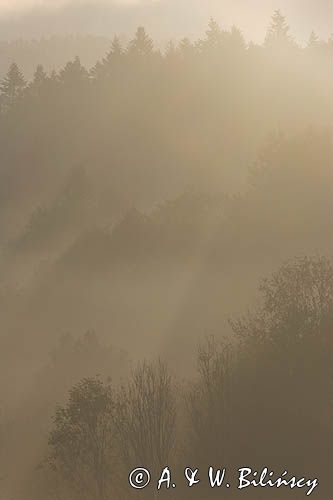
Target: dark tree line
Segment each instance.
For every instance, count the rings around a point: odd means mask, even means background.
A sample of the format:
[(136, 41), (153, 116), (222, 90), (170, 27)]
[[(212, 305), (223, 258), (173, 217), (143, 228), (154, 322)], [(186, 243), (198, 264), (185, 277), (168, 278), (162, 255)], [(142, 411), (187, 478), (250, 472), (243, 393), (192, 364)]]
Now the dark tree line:
[[(53, 73), (38, 66), (32, 81), (14, 63), (1, 83), (0, 112), (0, 206), (1, 336), (0, 340), (1, 428), (1, 485), (18, 498), (97, 499), (126, 498), (127, 469), (143, 459), (154, 472), (168, 461), (178, 471), (186, 465), (266, 465), (324, 477), (319, 495), (327, 500), (326, 478), (332, 454), (332, 341), (332, 263), (331, 213), (333, 209), (332, 70), (333, 40), (322, 41), (313, 33), (306, 48), (298, 46), (284, 17), (276, 11), (262, 46), (247, 42), (236, 27), (226, 30), (212, 20), (201, 40), (170, 42), (165, 51), (159, 51), (142, 27), (126, 47), (116, 37), (106, 56), (89, 69), (77, 57)], [(160, 352), (169, 364), (144, 362), (126, 379), (129, 360), (156, 357)], [(196, 373), (192, 373), (193, 351), (205, 332), (215, 334), (198, 348)], [(206, 491), (180, 489), (167, 495), (206, 497)], [(261, 284), (259, 302), (254, 306), (257, 282), (262, 275), (272, 276)], [(44, 453), (48, 458), (36, 474), (35, 467)], [(59, 404), (51, 429), (47, 426), (58, 400)], [(327, 257), (303, 257), (290, 261), (294, 255), (322, 255)], [(239, 311), (249, 308), (251, 312), (240, 318)], [(225, 320), (233, 311), (231, 323)]]
[[(257, 309), (250, 314), (232, 321), (233, 337), (208, 337), (199, 348), (197, 358), (197, 375), (188, 383), (178, 383), (163, 362), (143, 363), (136, 368), (126, 386), (115, 387), (98, 379), (85, 379), (71, 389), (67, 406), (57, 408), (49, 441), (50, 463), (61, 486), (77, 492), (78, 498), (99, 499), (131, 495), (127, 480), (127, 473), (139, 465), (149, 468), (155, 481), (165, 466), (173, 467), (180, 482), (183, 466), (199, 467), (204, 472), (211, 464), (217, 468), (228, 467), (237, 478), (237, 468), (245, 464), (260, 468), (267, 466), (278, 474), (286, 469), (302, 474), (321, 476), (319, 498), (328, 498), (333, 433), (331, 408), (332, 404), (333, 376), (332, 368), (333, 268), (329, 260), (317, 257), (301, 257), (287, 262), (269, 278), (263, 281), (260, 288), (262, 299)], [(183, 487), (173, 498), (200, 497), (214, 493), (204, 484), (189, 492)], [(303, 497), (305, 492), (284, 491), (279, 498)], [(253, 490), (247, 498), (264, 498), (268, 492)], [(154, 498), (154, 485), (144, 493)], [(235, 491), (230, 498), (236, 498), (240, 493)]]

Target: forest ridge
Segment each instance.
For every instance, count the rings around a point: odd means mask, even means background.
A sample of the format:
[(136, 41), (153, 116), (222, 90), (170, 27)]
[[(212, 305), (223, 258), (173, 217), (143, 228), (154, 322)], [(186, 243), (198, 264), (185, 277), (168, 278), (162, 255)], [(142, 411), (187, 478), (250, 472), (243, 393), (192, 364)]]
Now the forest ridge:
[[(76, 57), (52, 72), (38, 64), (32, 79), (13, 61), (0, 84), (0, 285), (1, 311), (0, 358), (0, 493), (16, 500), (75, 499), (100, 500), (132, 496), (123, 489), (128, 469), (144, 461), (155, 471), (170, 463), (178, 470), (191, 462), (205, 468), (212, 461), (217, 466), (267, 465), (322, 477), (318, 498), (328, 500), (332, 441), (332, 342), (333, 288), (331, 215), (333, 211), (333, 40), (321, 41), (313, 32), (306, 47), (298, 46), (281, 11), (274, 12), (264, 44), (247, 43), (236, 26), (227, 31), (212, 19), (200, 40), (172, 42), (161, 52), (144, 28), (140, 26), (127, 45), (116, 36), (105, 56), (88, 68)], [(196, 494), (181, 490), (173, 492), (174, 498), (203, 497), (200, 488)]]

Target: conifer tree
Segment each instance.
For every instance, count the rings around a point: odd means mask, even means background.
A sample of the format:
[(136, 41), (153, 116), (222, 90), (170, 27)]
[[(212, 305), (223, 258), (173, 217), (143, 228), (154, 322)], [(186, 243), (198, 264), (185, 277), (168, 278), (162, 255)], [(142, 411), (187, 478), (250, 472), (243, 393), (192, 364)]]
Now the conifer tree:
[(74, 60), (67, 63), (66, 65), (60, 72), (59, 78), (61, 82), (69, 86), (74, 86), (88, 79), (88, 73), (86, 69), (82, 65), (78, 56), (76, 56)]
[(195, 52), (195, 47), (191, 41), (190, 42), (189, 38), (183, 38), (179, 43), (178, 48), (180, 53), (183, 58), (187, 58), (193, 56), (193, 55)]
[(223, 41), (224, 36), (224, 32), (223, 31), (217, 22), (212, 18), (211, 18), (209, 22), (208, 28), (206, 32), (206, 37), (204, 41), (203, 40), (203, 45), (205, 48), (212, 49), (220, 48)]
[(111, 76), (112, 72), (114, 68), (119, 62), (122, 58), (124, 54), (124, 51), (120, 42), (119, 37), (115, 36), (111, 44), (110, 50), (102, 60), (103, 61), (98, 61), (91, 71), (91, 75), (96, 79), (103, 78)]
[(47, 81), (47, 75), (44, 69), (43, 65), (39, 64), (36, 68), (33, 79), (30, 85), (29, 84), (29, 88), (33, 95), (38, 95), (40, 91), (40, 90)]
[(153, 41), (146, 32), (144, 27), (138, 27), (134, 39), (129, 42), (128, 52), (133, 55), (140, 56), (147, 55), (151, 55), (154, 50), (154, 45)]
[(37, 85), (44, 83), (47, 77), (47, 75), (44, 69), (43, 65), (39, 64), (36, 69), (34, 76), (33, 82)]
[(233, 49), (240, 50), (244, 50), (246, 47), (246, 43), (243, 34), (239, 28), (237, 26), (233, 25), (230, 32), (230, 38), (231, 46)]
[(276, 10), (272, 17), (271, 23), (268, 30), (265, 41), (265, 45), (268, 47), (274, 47), (281, 46), (292, 43), (292, 38), (289, 32), (290, 28), (286, 20), (285, 16), (283, 16), (280, 10)]
[(4, 108), (8, 108), (15, 104), (22, 95), (26, 87), (26, 82), (22, 73), (16, 63), (12, 63), (10, 67), (8, 72), (6, 76), (2, 81), (0, 85), (1, 95), (1, 103)]
[(117, 57), (119, 57), (123, 54), (123, 50), (119, 37), (115, 36), (112, 41), (110, 50), (109, 55), (114, 58)]
[(59, 83), (59, 76), (55, 70), (52, 70), (52, 71), (47, 79), (47, 84), (49, 93), (51, 94), (58, 89)]
[(115, 35), (111, 44), (110, 50), (102, 61), (102, 66), (106, 67), (111, 66), (115, 62), (119, 60), (123, 54), (123, 49), (120, 42), (119, 38)]
[(320, 43), (319, 39), (317, 35), (314, 31), (312, 31), (309, 38), (308, 44), (308, 48), (313, 49), (315, 49), (319, 47)]

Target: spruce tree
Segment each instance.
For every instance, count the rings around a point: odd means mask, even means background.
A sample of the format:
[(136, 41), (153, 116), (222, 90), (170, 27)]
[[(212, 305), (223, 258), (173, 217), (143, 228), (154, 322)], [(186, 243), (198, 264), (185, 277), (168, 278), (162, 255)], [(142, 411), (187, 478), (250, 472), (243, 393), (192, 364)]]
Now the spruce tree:
[(94, 67), (91, 72), (92, 76), (97, 79), (103, 78), (111, 76), (114, 68), (121, 60), (124, 54), (124, 51), (120, 42), (119, 38), (115, 35), (111, 44), (110, 50), (102, 60), (103, 61), (98, 61)]
[(246, 43), (243, 35), (241, 31), (237, 26), (233, 25), (230, 31), (224, 32), (224, 42), (223, 46), (225, 47), (226, 53), (230, 53), (233, 57), (237, 53), (243, 52), (246, 48)]
[(86, 69), (82, 65), (78, 56), (76, 56), (73, 61), (68, 62), (64, 68), (60, 72), (59, 81), (64, 84), (68, 87), (74, 87), (83, 83), (87, 81), (89, 75)]
[(222, 44), (224, 36), (224, 32), (223, 31), (217, 22), (216, 22), (212, 17), (209, 22), (208, 28), (206, 32), (206, 37), (204, 41), (203, 39), (202, 45), (204, 48), (213, 49), (220, 48)]
[(115, 36), (112, 41), (110, 50), (109, 55), (109, 57), (116, 58), (120, 57), (123, 53), (123, 50), (119, 37)]
[(195, 53), (195, 47), (191, 41), (190, 42), (189, 38), (183, 38), (180, 42), (178, 46), (178, 49), (181, 56), (186, 59), (187, 58), (192, 57)]
[(43, 84), (46, 80), (47, 79), (47, 75), (44, 69), (43, 65), (39, 64), (36, 68), (34, 75), (33, 83), (37, 86), (39, 86)]
[(1, 103), (3, 108), (8, 108), (15, 104), (22, 96), (24, 91), (26, 87), (26, 82), (22, 73), (16, 63), (12, 63), (7, 74), (0, 84), (1, 98)]
[(65, 66), (63, 70), (60, 71), (60, 79), (64, 82), (68, 80), (69, 81), (73, 79), (81, 79), (86, 77), (87, 73), (85, 69), (81, 64), (80, 59), (77, 55), (73, 61), (68, 62)]
[(134, 39), (130, 41), (128, 49), (129, 53), (136, 56), (151, 55), (154, 50), (154, 45), (153, 41), (146, 32), (144, 27), (138, 27)]
[(313, 30), (310, 35), (307, 47), (311, 49), (315, 49), (319, 47), (320, 43), (319, 39), (317, 35)]
[(267, 32), (265, 43), (266, 47), (276, 47), (281, 46), (292, 43), (292, 38), (289, 32), (290, 28), (286, 20), (285, 16), (283, 16), (280, 10), (276, 10), (272, 17), (271, 23)]
[(34, 95), (38, 95), (41, 89), (47, 81), (47, 75), (43, 67), (40, 63), (36, 68), (33, 79), (29, 86), (29, 88), (30, 92)]

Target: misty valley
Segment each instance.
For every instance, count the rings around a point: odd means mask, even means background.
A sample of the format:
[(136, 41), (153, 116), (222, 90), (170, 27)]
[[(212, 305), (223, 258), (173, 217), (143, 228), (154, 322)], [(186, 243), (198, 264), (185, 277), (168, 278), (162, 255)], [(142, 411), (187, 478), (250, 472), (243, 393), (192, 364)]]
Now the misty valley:
[[(125, 42), (123, 36), (100, 40), (102, 56), (95, 62), (93, 40), (88, 35), (83, 44), (87, 65), (78, 56), (58, 65), (67, 50), (73, 50), (73, 38), (53, 38), (15, 44), (15, 53), (25, 61), (25, 72), (13, 59), (0, 82), (0, 484), (1, 500), (84, 500), (171, 499), (248, 498), (252, 500), (316, 498), (330, 500), (333, 444), (333, 250), (332, 227), (333, 199), (333, 37), (324, 39), (312, 31), (307, 43), (299, 43), (281, 10), (274, 11), (262, 43), (247, 40), (238, 27), (221, 24), (207, 15), (207, 29), (199, 37), (174, 39), (161, 47), (141, 25)], [(226, 468), (231, 487), (211, 488), (207, 479), (190, 489), (184, 479), (184, 467), (191, 465), (206, 473), (209, 467)], [(152, 483), (141, 491), (129, 484), (129, 472), (141, 467), (157, 479), (166, 466), (175, 472), (175, 487), (157, 489)], [(271, 484), (270, 470), (281, 474), (281, 488)], [(0, 58), (11, 52), (13, 42), (3, 42)], [(38, 57), (49, 60), (47, 67), (29, 63)], [(244, 489), (237, 488), (241, 464)]]

